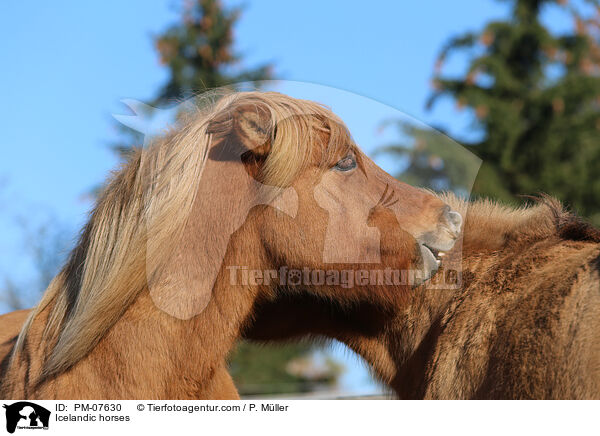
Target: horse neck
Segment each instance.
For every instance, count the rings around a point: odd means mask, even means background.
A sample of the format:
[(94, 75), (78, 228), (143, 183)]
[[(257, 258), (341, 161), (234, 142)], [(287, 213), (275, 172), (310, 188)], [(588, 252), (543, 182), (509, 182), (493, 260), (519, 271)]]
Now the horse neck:
[(68, 370), (39, 385), (34, 384), (35, 374), (39, 374), (44, 357), (51, 348), (41, 337), (47, 312), (41, 313), (33, 323), (25, 352), (27, 356), (15, 368), (11, 378), (21, 381), (13, 383), (13, 395), (34, 398), (136, 398), (191, 398), (218, 397), (231, 398), (237, 395), (226, 370), (226, 358), (239, 335), (240, 327), (252, 305), (252, 298), (240, 298), (240, 289), (236, 290), (236, 298), (232, 298), (232, 293), (225, 280), (218, 280), (213, 291), (213, 297), (201, 313), (189, 320), (180, 320), (158, 309), (148, 291), (143, 291), (117, 322), (87, 356)]
[[(506, 241), (510, 238), (514, 228), (507, 231), (506, 222), (499, 222), (496, 229), (493, 224), (488, 222), (484, 228), (475, 227), (467, 221), (464, 239), (447, 256), (446, 260), (453, 268), (460, 267), (461, 287), (448, 289), (422, 286), (412, 290), (407, 305), (398, 311), (393, 319), (376, 336), (355, 334), (343, 336), (339, 338), (368, 362), (380, 380), (390, 386), (403, 398), (419, 398), (427, 363), (436, 344), (437, 338), (465, 295), (481, 272), (495, 267), (499, 257), (506, 249)], [(481, 218), (476, 216), (475, 223), (481, 223)], [(444, 275), (443, 270), (437, 273)]]

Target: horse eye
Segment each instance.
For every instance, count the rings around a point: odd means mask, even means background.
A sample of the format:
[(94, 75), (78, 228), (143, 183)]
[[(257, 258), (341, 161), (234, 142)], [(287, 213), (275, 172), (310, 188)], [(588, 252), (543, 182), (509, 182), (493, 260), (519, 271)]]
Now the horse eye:
[(356, 168), (357, 164), (355, 157), (351, 155), (345, 157), (336, 164), (334, 168), (339, 171), (349, 171), (355, 168)]

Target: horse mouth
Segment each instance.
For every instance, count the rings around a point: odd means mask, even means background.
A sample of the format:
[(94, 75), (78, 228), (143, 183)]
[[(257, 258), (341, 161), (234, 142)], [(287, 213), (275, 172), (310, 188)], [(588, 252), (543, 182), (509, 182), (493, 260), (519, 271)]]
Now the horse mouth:
[(422, 247), (430, 253), (434, 257), (438, 264), (439, 265), (441, 264), (442, 258), (446, 255), (445, 251), (439, 250), (427, 244), (421, 244)]
[(422, 263), (422, 279), (416, 284), (421, 284), (432, 278), (438, 270), (441, 264), (442, 259), (446, 252), (441, 251), (430, 246), (424, 243), (420, 243), (419, 246), (421, 255)]

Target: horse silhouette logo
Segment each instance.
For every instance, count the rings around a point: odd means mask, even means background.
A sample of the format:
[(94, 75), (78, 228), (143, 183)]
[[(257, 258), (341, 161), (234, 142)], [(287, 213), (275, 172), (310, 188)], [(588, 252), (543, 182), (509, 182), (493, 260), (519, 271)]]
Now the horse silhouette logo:
[(17, 428), (22, 429), (48, 429), (50, 416), (51, 412), (45, 408), (34, 403), (24, 401), (14, 403), (11, 405), (2, 405), (6, 410), (6, 428), (9, 433), (14, 433)]

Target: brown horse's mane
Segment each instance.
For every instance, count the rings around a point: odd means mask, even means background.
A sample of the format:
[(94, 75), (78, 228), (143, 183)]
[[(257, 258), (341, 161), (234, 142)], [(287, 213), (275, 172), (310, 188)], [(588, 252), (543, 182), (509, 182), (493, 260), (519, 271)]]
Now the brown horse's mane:
[(233, 128), (235, 115), (255, 111), (257, 117), (248, 122), (256, 124), (259, 117), (268, 120), (266, 125), (254, 126), (258, 132), (264, 133), (271, 149), (264, 164), (264, 182), (274, 186), (288, 186), (308, 160), (308, 145), (315, 143), (314, 137), (324, 131), (330, 139), (322, 152), (328, 153), (352, 143), (343, 122), (327, 108), (315, 102), (295, 99), (275, 92), (243, 92), (203, 98), (198, 109), (181, 117), (177, 127), (145, 148), (136, 150), (125, 165), (113, 175), (101, 194), (80, 237), (65, 266), (52, 282), (20, 332), (11, 361), (22, 351), (33, 320), (43, 311), (47, 313), (43, 335), (49, 357), (43, 364), (42, 380), (68, 369), (90, 352), (145, 288), (155, 271), (148, 271), (148, 265), (160, 267), (162, 259), (167, 259), (177, 245), (178, 235), (185, 226), (194, 202), (211, 141)]
[(487, 198), (470, 201), (450, 193), (444, 193), (437, 196), (465, 217), (463, 235), (463, 253), (489, 252), (504, 249), (508, 244), (515, 245), (548, 238), (557, 238), (563, 240), (600, 242), (600, 231), (580, 217), (567, 210), (557, 199), (542, 194), (536, 197), (531, 197), (533, 204), (524, 205), (516, 208), (504, 205)]

